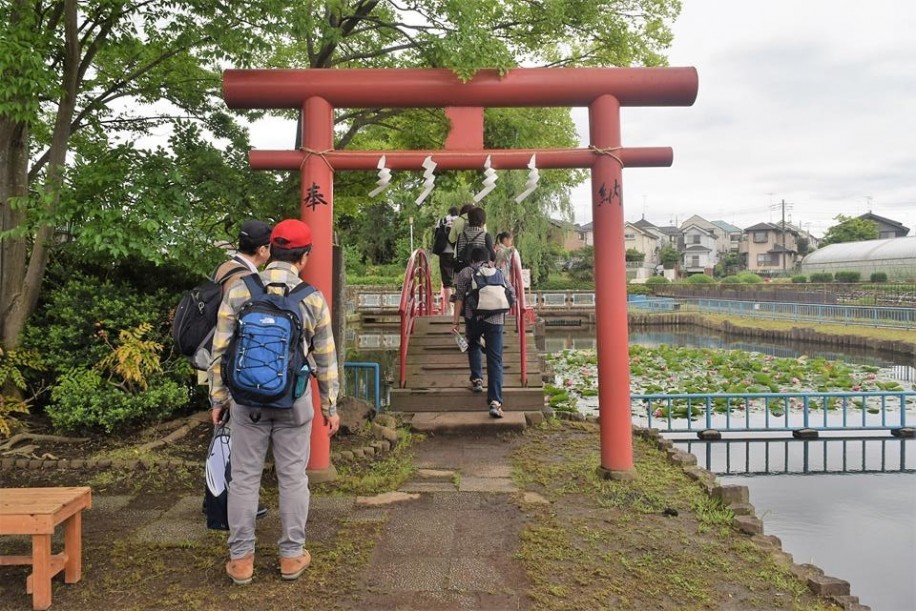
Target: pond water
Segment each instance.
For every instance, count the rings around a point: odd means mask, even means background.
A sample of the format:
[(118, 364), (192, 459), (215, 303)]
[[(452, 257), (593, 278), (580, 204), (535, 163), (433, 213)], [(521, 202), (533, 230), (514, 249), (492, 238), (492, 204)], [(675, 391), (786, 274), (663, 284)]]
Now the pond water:
[(916, 560), (916, 447), (913, 440), (886, 438), (701, 442), (697, 440), (677, 440), (677, 445), (697, 456), (700, 465), (718, 474), (723, 483), (749, 486), (751, 502), (764, 522), (766, 534), (776, 535), (797, 563), (811, 563), (823, 569), (828, 575), (850, 581), (852, 594), (875, 611), (902, 611), (916, 609), (916, 582), (912, 579)]
[[(798, 563), (810, 562), (824, 569), (827, 574), (851, 582), (852, 593), (875, 611), (913, 611), (916, 607), (916, 580), (912, 579), (916, 558), (916, 451), (913, 442), (886, 438), (859, 440), (823, 440), (803, 442), (718, 442), (680, 441), (699, 458), (700, 465), (718, 473), (724, 482), (749, 486), (751, 501), (764, 521), (766, 533), (776, 535)], [(840, 350), (790, 342), (753, 343), (706, 331), (700, 333), (678, 329), (630, 332), (630, 344), (652, 347), (662, 345), (749, 350), (779, 357), (811, 356), (882, 368), (900, 382), (916, 382), (916, 365), (911, 357), (870, 350)], [(394, 327), (354, 330), (347, 343), (356, 359), (381, 363), (383, 378), (392, 383), (397, 374), (398, 331)], [(541, 352), (550, 354), (566, 349), (595, 350), (595, 327), (547, 327), (545, 337), (537, 340)]]

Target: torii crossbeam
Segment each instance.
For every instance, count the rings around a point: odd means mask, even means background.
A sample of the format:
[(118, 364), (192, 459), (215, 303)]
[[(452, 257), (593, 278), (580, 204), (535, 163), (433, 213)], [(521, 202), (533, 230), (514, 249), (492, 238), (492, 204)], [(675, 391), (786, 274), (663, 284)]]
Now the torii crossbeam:
[[(422, 170), (421, 163), (430, 155), (440, 170), (482, 169), (488, 155), (493, 169), (525, 169), (532, 155), (536, 154), (538, 168), (591, 168), (595, 264), (599, 410), (601, 437), (601, 469), (607, 477), (626, 478), (634, 474), (631, 431), (624, 226), (622, 202), (622, 167), (669, 167), (673, 157), (671, 148), (625, 148), (621, 147), (620, 106), (691, 106), (696, 98), (699, 80), (695, 68), (677, 68), (518, 68), (501, 75), (495, 70), (480, 70), (469, 82), (461, 82), (452, 71), (439, 69), (388, 69), (226, 70), (223, 82), (224, 99), (230, 108), (301, 109), (303, 149), (288, 151), (250, 151), (251, 168), (266, 170), (299, 170), (302, 181), (301, 217), (312, 226), (314, 243), (309, 266), (302, 277), (328, 295), (332, 295), (333, 172), (343, 170), (374, 170), (383, 154), (391, 170)], [(414, 108), (443, 107), (453, 126), (443, 151), (354, 151), (333, 149), (333, 109), (338, 108)], [(483, 108), (488, 107), (544, 107), (549, 106), (589, 108), (589, 149), (483, 150)], [(333, 477), (329, 439), (323, 426), (313, 426), (310, 473)], [(314, 392), (316, 416), (319, 412), (318, 393)]]

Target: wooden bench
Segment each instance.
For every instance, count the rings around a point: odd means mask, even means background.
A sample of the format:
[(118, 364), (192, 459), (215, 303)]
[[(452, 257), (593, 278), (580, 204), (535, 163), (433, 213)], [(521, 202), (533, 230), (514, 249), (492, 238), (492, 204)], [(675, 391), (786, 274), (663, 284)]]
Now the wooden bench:
[[(54, 488), (0, 488), (0, 535), (32, 535), (32, 556), (0, 556), (0, 565), (32, 565), (32, 574), (27, 578), (26, 589), (33, 597), (33, 610), (44, 610), (49, 608), (52, 600), (51, 579), (63, 569), (65, 583), (77, 583), (81, 577), (81, 511), (91, 507), (91, 489), (87, 487), (58, 487)], [(51, 540), (57, 526), (64, 523), (65, 540), (63, 553), (51, 554)]]

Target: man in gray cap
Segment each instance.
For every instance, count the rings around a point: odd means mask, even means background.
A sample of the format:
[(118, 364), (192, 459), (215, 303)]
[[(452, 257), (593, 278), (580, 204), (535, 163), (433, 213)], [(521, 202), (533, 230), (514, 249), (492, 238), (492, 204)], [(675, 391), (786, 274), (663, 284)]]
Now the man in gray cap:
[(258, 273), (258, 268), (268, 261), (270, 254), (270, 242), (271, 226), (262, 221), (251, 219), (243, 222), (239, 233), (237, 254), (218, 267), (213, 276), (214, 280), (218, 282), (234, 269), (242, 267), (247, 268), (247, 272), (238, 273), (228, 282), (222, 285), (222, 294), (225, 296), (232, 284), (248, 274)]
[[(221, 283), (223, 298), (233, 285), (247, 275), (258, 273), (258, 268), (266, 264), (270, 257), (270, 239), (272, 227), (261, 220), (250, 219), (243, 222), (240, 228), (236, 255), (226, 261), (217, 268), (213, 275), (214, 281)], [(268, 509), (259, 503), (256, 516), (260, 518), (267, 514)], [(200, 372), (206, 376), (208, 386), (212, 391), (212, 379), (206, 372)], [(203, 509), (206, 514), (206, 500)], [(227, 429), (230, 423), (226, 422)]]

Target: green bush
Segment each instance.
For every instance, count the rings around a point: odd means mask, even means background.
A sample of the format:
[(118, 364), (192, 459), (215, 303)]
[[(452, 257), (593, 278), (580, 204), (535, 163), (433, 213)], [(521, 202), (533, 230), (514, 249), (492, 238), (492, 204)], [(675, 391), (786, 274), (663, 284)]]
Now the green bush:
[(871, 283), (882, 283), (887, 282), (888, 278), (886, 273), (882, 272), (876, 272), (871, 274), (870, 279)]
[[(155, 420), (191, 408), (204, 408), (207, 399), (196, 393), (194, 407), (188, 403), (195, 383), (192, 369), (185, 359), (174, 352), (170, 332), (170, 315), (179, 299), (181, 289), (160, 288), (146, 292), (129, 284), (122, 279), (118, 283), (75, 273), (55, 288), (49, 289), (46, 300), (32, 318), (23, 336), (23, 348), (40, 353), (42, 373), (31, 373), (30, 382), (34, 387), (47, 388), (51, 391), (41, 396), (37, 406), (43, 408), (55, 427), (68, 430), (97, 429), (113, 432), (120, 426)], [(137, 365), (138, 369), (128, 369), (131, 364)]]
[(189, 399), (189, 387), (163, 376), (150, 377), (148, 389), (139, 393), (132, 393), (104, 378), (96, 369), (75, 368), (61, 375), (51, 394), (52, 401), (45, 410), (56, 430), (77, 431), (91, 429), (101, 429), (110, 433), (125, 426), (166, 417), (185, 406)]
[(650, 286), (653, 285), (661, 285), (668, 284), (671, 282), (664, 276), (652, 276), (647, 279), (645, 284)]
[(796, 275), (791, 277), (791, 282), (797, 284), (803, 284), (807, 282), (807, 277), (803, 275)]
[(112, 348), (104, 341), (104, 334), (117, 338), (119, 330), (134, 328), (147, 321), (153, 325), (148, 338), (163, 344), (169, 353), (172, 345), (169, 322), (169, 311), (176, 306), (180, 295), (162, 289), (150, 294), (144, 294), (132, 287), (88, 277), (77, 273), (60, 287), (51, 291), (45, 304), (31, 319), (23, 337), (23, 347), (40, 352), (51, 381), (60, 374), (74, 368), (92, 366), (110, 353)]
[(533, 288), (536, 290), (575, 290), (592, 291), (596, 288), (593, 280), (578, 278), (568, 273), (562, 272), (552, 272), (545, 281), (535, 282)]
[(627, 286), (627, 291), (628, 295), (649, 295), (653, 294), (652, 289), (644, 284), (638, 284), (629, 283)]
[(713, 278), (704, 274), (695, 274), (686, 278), (684, 281), (685, 284), (715, 284), (716, 282)]
[(833, 274), (828, 272), (817, 272), (810, 275), (810, 282), (815, 283), (829, 283), (833, 282)]
[(743, 271), (736, 275), (739, 281), (744, 284), (753, 284), (762, 283), (763, 279), (757, 274), (749, 271)]
[(842, 271), (835, 274), (835, 278), (837, 282), (846, 283), (854, 283), (859, 282), (861, 276), (859, 272), (846, 271)]

